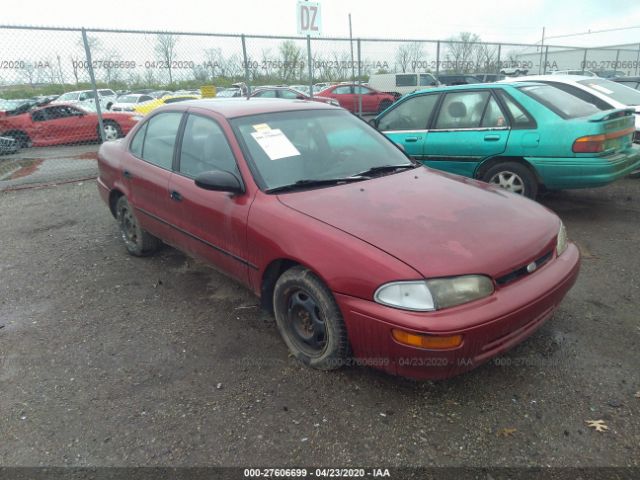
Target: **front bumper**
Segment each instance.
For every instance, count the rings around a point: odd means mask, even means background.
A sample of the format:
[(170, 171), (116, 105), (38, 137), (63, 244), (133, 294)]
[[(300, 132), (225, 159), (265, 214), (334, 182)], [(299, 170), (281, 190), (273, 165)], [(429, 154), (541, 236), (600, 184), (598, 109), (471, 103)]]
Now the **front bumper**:
[[(434, 312), (410, 312), (387, 307), (371, 301), (340, 294), (334, 294), (344, 317), (356, 363), (375, 367), (393, 374), (420, 379), (439, 379), (451, 377), (474, 368), (520, 343), (551, 317), (553, 312), (577, 279), (580, 263), (578, 249), (571, 243), (562, 256), (555, 258), (530, 275), (498, 289), (490, 297), (457, 307)], [(403, 345), (393, 339), (391, 333), (392, 328), (400, 328), (411, 332), (444, 336), (462, 334), (464, 342), (458, 347), (447, 350), (429, 350)]]
[(559, 158), (535, 157), (526, 157), (527, 161), (531, 163), (539, 175), (546, 188), (551, 189), (561, 189), (588, 188), (604, 186), (624, 177), (640, 168), (640, 145), (634, 144), (630, 149), (611, 157), (581, 157)]

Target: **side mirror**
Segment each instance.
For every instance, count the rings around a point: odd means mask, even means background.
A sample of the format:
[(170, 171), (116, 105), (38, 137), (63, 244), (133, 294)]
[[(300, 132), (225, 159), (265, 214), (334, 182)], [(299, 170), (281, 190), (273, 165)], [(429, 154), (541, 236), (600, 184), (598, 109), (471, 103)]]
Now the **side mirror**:
[(379, 122), (377, 118), (373, 118), (368, 121), (368, 124), (377, 129), (378, 127)]
[(233, 174), (229, 172), (220, 170), (213, 170), (200, 173), (194, 179), (196, 186), (206, 190), (227, 192), (236, 194), (245, 192), (238, 178)]

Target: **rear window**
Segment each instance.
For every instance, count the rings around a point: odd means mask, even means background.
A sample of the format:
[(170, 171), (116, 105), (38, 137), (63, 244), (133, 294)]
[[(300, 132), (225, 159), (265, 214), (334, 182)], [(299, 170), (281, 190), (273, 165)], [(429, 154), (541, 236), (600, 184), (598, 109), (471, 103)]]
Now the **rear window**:
[(560, 116), (566, 119), (583, 117), (598, 113), (599, 109), (592, 104), (584, 101), (564, 91), (549, 85), (536, 85), (532, 86), (519, 87), (521, 91), (539, 102)]
[(615, 82), (604, 79), (592, 79), (580, 80), (578, 83), (597, 91), (602, 94), (625, 105), (631, 106), (640, 105), (640, 92), (624, 85), (619, 84)]

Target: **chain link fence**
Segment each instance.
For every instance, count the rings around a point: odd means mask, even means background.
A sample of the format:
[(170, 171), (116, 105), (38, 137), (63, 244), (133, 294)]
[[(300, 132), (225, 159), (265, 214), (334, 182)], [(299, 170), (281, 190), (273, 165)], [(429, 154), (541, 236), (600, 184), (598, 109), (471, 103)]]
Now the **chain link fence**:
[[(301, 95), (332, 102), (322, 90), (334, 85), (351, 95), (349, 102), (339, 101), (342, 106), (360, 115), (372, 115), (403, 94), (441, 82), (445, 84), (473, 83), (498, 80), (505, 75), (542, 74), (557, 70), (590, 71), (602, 74), (637, 75), (640, 59), (640, 45), (587, 49), (556, 46), (456, 41), (383, 39), (313, 38), (210, 34), (181, 32), (131, 31), (0, 26), (0, 42), (3, 46), (0, 62), (0, 189), (89, 178), (97, 174), (96, 157), (100, 142), (114, 140), (125, 135), (140, 120), (161, 105), (201, 97), (237, 97), (249, 95), (295, 98)], [(388, 94), (385, 98), (372, 95), (367, 86)]]

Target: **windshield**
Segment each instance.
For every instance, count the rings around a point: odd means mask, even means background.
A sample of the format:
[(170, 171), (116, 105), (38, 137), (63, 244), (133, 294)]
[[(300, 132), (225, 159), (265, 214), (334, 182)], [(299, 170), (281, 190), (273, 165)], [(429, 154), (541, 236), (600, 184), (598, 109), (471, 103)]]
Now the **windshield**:
[(385, 137), (361, 120), (346, 111), (338, 110), (305, 110), (264, 114), (238, 118), (231, 121), (237, 137), (241, 139), (246, 156), (250, 159), (255, 178), (263, 189), (273, 189), (304, 180), (320, 180), (351, 177), (374, 167), (390, 165), (411, 166), (412, 162)]
[(126, 104), (137, 103), (139, 96), (131, 95), (125, 95), (117, 98), (117, 103), (124, 103)]
[(60, 95), (57, 99), (57, 100), (61, 101), (65, 101), (76, 100), (79, 96), (78, 92), (71, 92)]
[(238, 89), (227, 89), (229, 90), (225, 90), (217, 92), (216, 96), (219, 97), (233, 97), (240, 93)]
[(521, 87), (521, 91), (533, 98), (557, 114), (566, 119), (584, 117), (600, 112), (596, 106), (560, 89), (550, 85), (536, 85), (532, 86)]
[(590, 88), (622, 104), (630, 106), (640, 105), (640, 92), (636, 90), (609, 80), (596, 78), (592, 79), (579, 80), (578, 83)]

